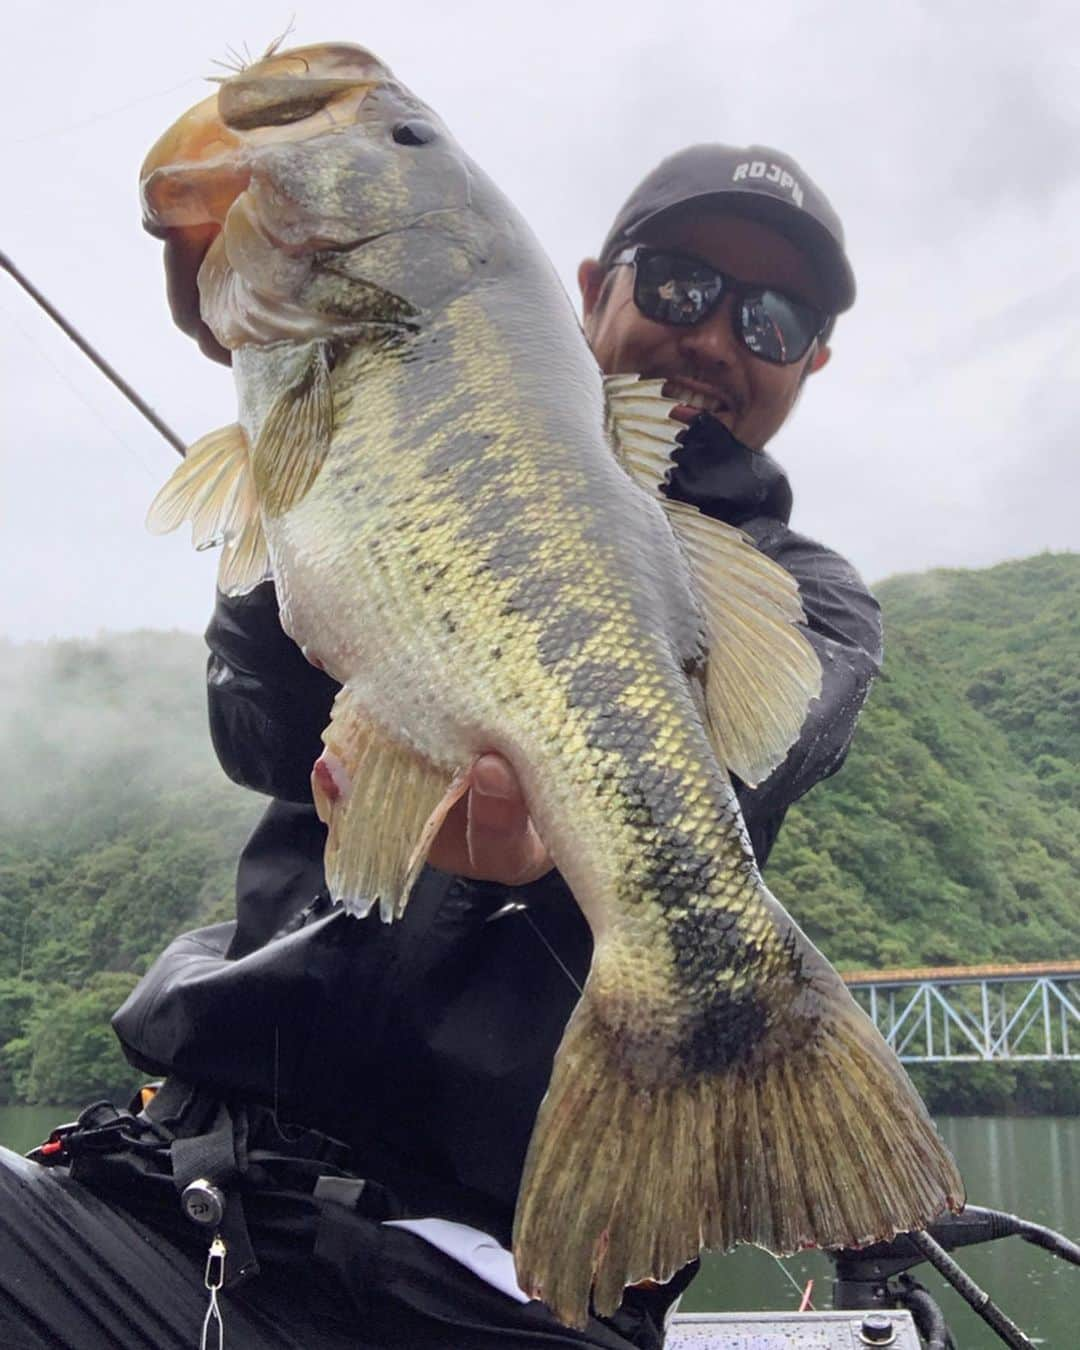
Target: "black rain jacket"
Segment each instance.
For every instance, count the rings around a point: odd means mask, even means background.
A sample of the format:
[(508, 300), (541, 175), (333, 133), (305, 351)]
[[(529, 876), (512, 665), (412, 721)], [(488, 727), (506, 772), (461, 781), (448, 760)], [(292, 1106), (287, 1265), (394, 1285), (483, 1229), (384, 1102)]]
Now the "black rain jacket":
[[(562, 1032), (590, 966), (591, 934), (568, 889), (556, 873), (513, 891), (424, 869), (401, 922), (384, 926), (376, 913), (360, 921), (329, 905), (322, 868), (324, 830), (313, 809), (308, 779), (337, 685), (307, 663), (279, 626), (273, 586), (267, 582), (243, 598), (220, 598), (208, 631), (210, 724), (217, 753), (230, 778), (274, 799), (239, 859), (236, 921), (186, 934), (167, 948), (113, 1020), (130, 1061), (153, 1074), (173, 1074), (229, 1100), (269, 1104), (282, 1122), (312, 1127), (351, 1145), (355, 1171), (388, 1187), (408, 1215), (445, 1217), (478, 1226), (508, 1245), (513, 1208), (529, 1136)], [(718, 422), (702, 416), (688, 432), (672, 473), (669, 493), (741, 529), (799, 581), (811, 641), (822, 659), (824, 685), (797, 743), (774, 774), (754, 791), (739, 786), (739, 798), (759, 863), (764, 864), (788, 806), (842, 763), (882, 651), (879, 608), (851, 566), (838, 555), (789, 529), (791, 490), (777, 462), (742, 446)]]

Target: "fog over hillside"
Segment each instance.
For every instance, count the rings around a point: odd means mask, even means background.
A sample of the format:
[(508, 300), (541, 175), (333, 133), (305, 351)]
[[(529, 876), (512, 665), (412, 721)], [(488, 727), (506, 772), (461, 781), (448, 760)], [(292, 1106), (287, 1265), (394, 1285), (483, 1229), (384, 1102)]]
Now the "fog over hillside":
[[(6, 766), (0, 779), (0, 824), (47, 838), (66, 829), (86, 836), (88, 830), (109, 835), (121, 813), (150, 809), (174, 792), (222, 781), (207, 733), (204, 686), (206, 651), (201, 638), (185, 633), (145, 631), (90, 639), (18, 644), (0, 640), (0, 763)], [(248, 796), (226, 784), (238, 801)]]

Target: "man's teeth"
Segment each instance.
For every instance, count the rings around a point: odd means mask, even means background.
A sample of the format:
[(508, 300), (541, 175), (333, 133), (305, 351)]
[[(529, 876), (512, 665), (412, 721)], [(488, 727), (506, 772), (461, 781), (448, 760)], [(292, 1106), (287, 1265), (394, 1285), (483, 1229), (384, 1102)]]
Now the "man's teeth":
[(727, 402), (719, 398), (696, 391), (692, 391), (677, 387), (673, 395), (685, 406), (706, 411), (713, 414), (728, 411), (728, 406)]

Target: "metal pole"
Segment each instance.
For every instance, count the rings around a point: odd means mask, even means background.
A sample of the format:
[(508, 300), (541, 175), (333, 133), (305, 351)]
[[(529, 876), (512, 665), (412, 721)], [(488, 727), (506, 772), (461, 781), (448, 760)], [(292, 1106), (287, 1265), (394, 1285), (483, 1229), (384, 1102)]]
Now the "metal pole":
[(929, 1061), (934, 1058), (933, 1050), (934, 1046), (932, 1019), (932, 1009), (928, 985), (923, 985), (922, 990), (925, 1012), (926, 1057)]
[(1052, 1021), (1049, 997), (1049, 980), (1045, 976), (1040, 979), (1043, 1007), (1043, 1015), (1045, 1042), (1045, 1055), (1048, 1059), (1053, 1058), (1052, 1031)]
[(0, 265), (45, 312), (97, 367), (123, 395), (182, 456), (186, 454), (186, 444), (149, 406), (121, 376), (36, 288), (7, 255), (0, 251)]
[(980, 983), (981, 995), (981, 1003), (983, 1027), (983, 1058), (988, 1060), (991, 1056), (992, 1034), (989, 1006), (989, 996), (987, 980), (983, 978)]
[(941, 1000), (944, 1006), (942, 1015), (943, 1019), (944, 1054), (947, 1061), (951, 1056), (951, 1043), (950, 1034), (951, 1030), (947, 999), (941, 995)]
[(1009, 1058), (1008, 1027), (1009, 1023), (1007, 1007), (1006, 991), (1007, 985), (1003, 979), (1000, 986), (1001, 1030), (1001, 1035), (999, 1047), (999, 1058)]

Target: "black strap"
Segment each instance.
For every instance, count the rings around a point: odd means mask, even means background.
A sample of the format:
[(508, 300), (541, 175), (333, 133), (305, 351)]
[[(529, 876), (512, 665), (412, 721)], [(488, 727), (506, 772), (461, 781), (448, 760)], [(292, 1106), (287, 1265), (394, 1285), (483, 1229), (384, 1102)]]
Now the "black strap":
[[(141, 1114), (171, 1141), (168, 1145), (174, 1187), (180, 1196), (193, 1181), (204, 1180), (216, 1186), (226, 1198), (219, 1232), (227, 1248), (224, 1287), (229, 1289), (260, 1270), (248, 1228), (237, 1182), (247, 1167), (247, 1122), (243, 1110), (234, 1117), (225, 1103), (211, 1099), (202, 1091), (174, 1077), (166, 1080)], [(203, 1123), (200, 1118), (210, 1117), (204, 1128), (193, 1134), (187, 1132)], [(175, 1131), (182, 1123), (185, 1133), (178, 1138)]]
[(237, 1144), (239, 1134), (243, 1154), (242, 1132), (224, 1103), (218, 1103), (216, 1115), (208, 1130), (198, 1134), (173, 1139), (170, 1146), (174, 1184), (180, 1193), (195, 1179), (205, 1179), (223, 1189), (228, 1188), (245, 1169), (245, 1160), (238, 1156)]
[(174, 1137), (176, 1128), (191, 1112), (199, 1091), (193, 1086), (174, 1076), (170, 1076), (160, 1083), (140, 1113), (141, 1117), (153, 1125), (157, 1133), (170, 1140)]

